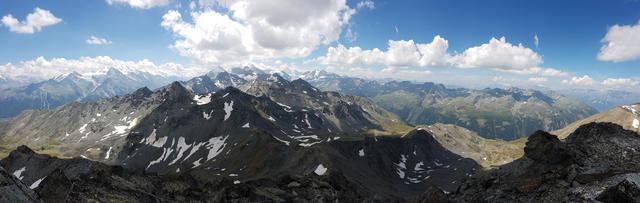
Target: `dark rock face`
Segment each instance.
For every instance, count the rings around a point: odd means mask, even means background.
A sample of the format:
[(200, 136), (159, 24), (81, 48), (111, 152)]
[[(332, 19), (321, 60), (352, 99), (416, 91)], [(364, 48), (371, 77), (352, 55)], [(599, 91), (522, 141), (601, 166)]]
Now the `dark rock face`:
[[(363, 202), (405, 202), (411, 197), (388, 195), (404, 193), (400, 191), (389, 190), (386, 194), (371, 190), (372, 187), (386, 187), (382, 185), (364, 185), (371, 182), (365, 176), (355, 182), (353, 177), (354, 171), (347, 171), (335, 164), (327, 164), (328, 170), (323, 174), (310, 173), (295, 175), (287, 174), (243, 181), (234, 181), (230, 177), (213, 175), (211, 171), (202, 168), (182, 173), (161, 174), (145, 172), (141, 170), (108, 165), (80, 158), (62, 159), (35, 153), (25, 146), (21, 146), (0, 162), (0, 167), (7, 167), (9, 171), (20, 170), (23, 182), (29, 183), (33, 180), (39, 179), (33, 190), (28, 189), (23, 183), (0, 168), (0, 181), (4, 181), (3, 177), (9, 177), (15, 182), (14, 186), (0, 187), (0, 191), (11, 187), (12, 191), (22, 191), (26, 194), (8, 193), (1, 197), (8, 200), (29, 201), (38, 201), (37, 196), (48, 202), (173, 202)], [(375, 145), (386, 141), (368, 140), (370, 148), (364, 148), (372, 155), (366, 155), (367, 158), (374, 158), (378, 155), (372, 150), (384, 145)], [(443, 191), (431, 189), (430, 198), (435, 194), (444, 197)], [(356, 143), (348, 142), (342, 144), (349, 146)], [(373, 165), (370, 167), (385, 167), (381, 165)], [(202, 173), (210, 178), (204, 179)], [(408, 143), (416, 140), (407, 140)], [(458, 164), (451, 167), (460, 167)], [(398, 187), (398, 190), (407, 188)], [(393, 148), (398, 146), (390, 144)]]
[(542, 131), (537, 131), (529, 137), (524, 150), (525, 156), (535, 161), (550, 163), (552, 164), (560, 162), (568, 158), (566, 150), (557, 137), (546, 132)]
[(17, 177), (16, 178), (17, 173), (11, 174), (2, 167), (0, 167), (0, 202), (41, 202), (36, 193), (32, 190), (26, 185)]
[(638, 174), (634, 174), (627, 176), (620, 182), (616, 185), (607, 189), (598, 196), (596, 200), (604, 202), (630, 203), (640, 202), (640, 180)]
[(536, 132), (530, 137), (525, 149), (525, 156), (498, 169), (480, 173), (463, 183), (457, 190), (449, 195), (449, 200), (460, 202), (579, 202), (596, 200), (606, 202), (637, 202), (640, 198), (639, 186), (640, 180), (640, 169), (638, 160), (640, 160), (640, 136), (615, 124), (609, 123), (590, 123), (580, 127), (564, 141), (560, 141), (554, 136), (544, 132)]
[[(40, 197), (48, 202), (146, 202), (181, 202), (185, 201), (210, 202), (279, 202), (283, 201), (306, 202), (316, 201), (325, 202), (332, 202), (340, 200), (354, 200), (366, 198), (356, 193), (355, 187), (344, 181), (345, 178), (336, 173), (326, 177), (310, 176), (290, 176), (276, 180), (258, 180), (241, 184), (235, 184), (223, 177), (212, 181), (200, 181), (187, 174), (177, 175), (161, 175), (123, 168), (119, 166), (109, 166), (104, 164), (83, 159), (59, 159), (44, 155), (36, 154), (25, 147), (21, 147), (0, 163), (4, 167), (15, 168), (18, 164), (26, 168), (21, 175), (27, 180), (42, 176), (46, 177), (35, 190)], [(9, 189), (13, 192), (24, 191), (25, 194), (15, 193), (3, 193), (2, 200), (13, 202), (37, 201), (36, 194), (27, 188), (17, 179), (13, 178), (16, 184), (3, 187), (2, 189)], [(3, 169), (0, 174), (6, 173)]]

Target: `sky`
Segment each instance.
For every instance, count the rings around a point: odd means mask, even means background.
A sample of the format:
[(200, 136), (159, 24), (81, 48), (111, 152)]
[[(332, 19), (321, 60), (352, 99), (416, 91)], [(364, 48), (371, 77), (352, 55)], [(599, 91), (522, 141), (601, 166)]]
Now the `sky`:
[(608, 89), (640, 91), (640, 0), (556, 0), (552, 1), (490, 0), (405, 1), (361, 0), (352, 1), (336, 0), (281, 0), (259, 1), (231, 0), (66, 0), (58, 1), (36, 0), (4, 0), (0, 5), (0, 78), (41, 80), (72, 71), (83, 73), (110, 66), (122, 66), (165, 75), (195, 76), (217, 67), (232, 67), (250, 64), (277, 70), (323, 70), (356, 77), (435, 82), (471, 88), (496, 87), (514, 87), (555, 89)]

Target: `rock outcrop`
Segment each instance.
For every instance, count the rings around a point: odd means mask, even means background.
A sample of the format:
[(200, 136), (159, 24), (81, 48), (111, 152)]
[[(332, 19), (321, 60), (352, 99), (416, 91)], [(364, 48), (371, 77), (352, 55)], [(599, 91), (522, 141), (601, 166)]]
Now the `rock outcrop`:
[[(480, 173), (463, 182), (459, 189), (449, 194), (449, 200), (459, 202), (578, 202), (591, 201), (614, 202), (637, 202), (640, 198), (640, 161), (640, 135), (612, 123), (590, 123), (580, 127), (565, 140), (561, 141), (555, 136), (545, 132), (539, 131), (530, 136), (525, 148), (525, 156), (513, 162), (496, 169)], [(430, 200), (429, 196), (420, 200)]]

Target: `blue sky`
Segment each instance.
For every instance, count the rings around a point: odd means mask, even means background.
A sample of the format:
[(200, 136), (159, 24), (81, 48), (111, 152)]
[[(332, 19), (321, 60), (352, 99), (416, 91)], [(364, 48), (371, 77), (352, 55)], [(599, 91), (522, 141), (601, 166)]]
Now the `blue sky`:
[[(474, 87), (493, 86), (511, 86), (557, 88), (598, 88), (637, 89), (639, 80), (640, 36), (640, 1), (627, 0), (595, 1), (479, 1), (472, 0), (430, 1), (385, 1), (371, 0), (343, 1), (339, 0), (317, 1), (304, 1), (278, 0), (263, 4), (253, 1), (217, 0), (195, 0), (191, 9), (191, 1), (161, 0), (150, 0), (144, 5), (137, 5), (129, 0), (70, 0), (60, 1), (32, 0), (7, 0), (0, 3), (0, 15), (22, 21), (37, 8), (48, 11), (61, 21), (44, 26), (32, 33), (13, 32), (5, 22), (0, 28), (0, 75), (15, 75), (25, 61), (32, 61), (42, 56), (47, 60), (58, 58), (81, 61), (83, 57), (107, 56), (114, 60), (129, 61), (147, 60), (159, 66), (166, 63), (176, 63), (195, 73), (215, 66), (232, 66), (250, 63), (256, 63), (273, 68), (306, 70), (323, 69), (359, 77), (406, 79), (420, 81), (432, 81), (455, 85)], [(396, 58), (417, 51), (418, 56), (426, 56), (430, 53), (415, 49), (432, 42), (438, 35), (446, 46), (431, 51), (444, 50), (441, 54), (428, 57), (427, 63), (421, 63), (414, 59)], [(386, 52), (389, 48), (390, 40), (409, 50), (393, 56)], [(344, 47), (343, 55), (338, 57), (328, 55), (328, 49)], [(98, 45), (85, 42), (92, 36), (106, 40), (107, 44)], [(627, 47), (613, 47), (598, 57), (602, 47), (610, 43), (621, 44)], [(491, 38), (496, 38), (495, 49), (480, 49), (484, 45), (489, 46)], [(203, 17), (196, 23), (192, 17), (192, 13)], [(367, 53), (349, 51), (352, 47)], [(612, 38), (602, 41), (609, 32)], [(268, 24), (260, 27), (260, 19)], [(535, 44), (534, 36), (538, 36), (539, 44)], [(292, 29), (286, 32), (278, 32), (285, 28)]]

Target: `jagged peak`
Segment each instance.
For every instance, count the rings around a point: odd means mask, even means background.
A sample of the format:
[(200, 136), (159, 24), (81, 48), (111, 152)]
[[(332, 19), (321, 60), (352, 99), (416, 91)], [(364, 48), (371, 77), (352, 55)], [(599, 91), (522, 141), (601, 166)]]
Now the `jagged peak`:
[(146, 97), (152, 94), (153, 93), (150, 89), (145, 86), (145, 87), (140, 88), (133, 92), (132, 95), (135, 97)]
[(192, 96), (192, 93), (187, 89), (179, 82), (178, 81), (174, 81), (169, 87), (165, 89), (166, 92), (169, 99), (178, 100), (191, 100)]

